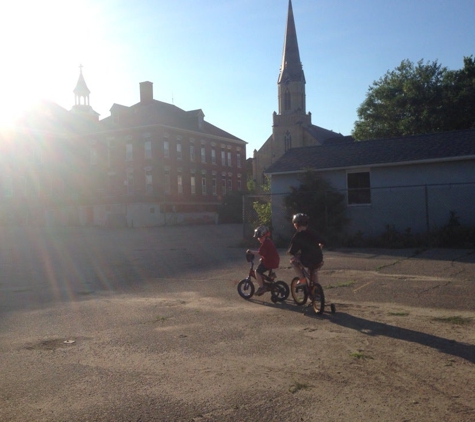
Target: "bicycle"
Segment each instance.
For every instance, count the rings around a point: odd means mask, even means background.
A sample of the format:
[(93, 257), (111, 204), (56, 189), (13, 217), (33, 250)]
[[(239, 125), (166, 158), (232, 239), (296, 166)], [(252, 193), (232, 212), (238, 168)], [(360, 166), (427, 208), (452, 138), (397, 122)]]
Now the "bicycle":
[[(294, 277), (291, 282), (290, 290), (294, 301), (298, 306), (304, 305), (307, 301), (310, 298), (313, 309), (316, 314), (320, 315), (324, 312), (325, 302), (325, 297), (323, 287), (317, 282), (313, 282), (307, 269), (299, 262), (298, 264), (308, 282), (304, 284), (299, 284), (299, 277)], [(329, 306), (332, 314), (336, 312), (336, 306), (332, 302)]]
[[(290, 292), (289, 285), (285, 282), (280, 280), (276, 281), (277, 275), (273, 270), (269, 270), (268, 274), (263, 274), (264, 284), (267, 290), (271, 292), (271, 299), (273, 303), (285, 301), (289, 296)], [(248, 277), (240, 281), (237, 286), (238, 293), (243, 298), (247, 300), (253, 296), (255, 292), (255, 286), (251, 279), (252, 278), (256, 279), (254, 267), (254, 254), (250, 253), (246, 253), (246, 260), (251, 264)]]

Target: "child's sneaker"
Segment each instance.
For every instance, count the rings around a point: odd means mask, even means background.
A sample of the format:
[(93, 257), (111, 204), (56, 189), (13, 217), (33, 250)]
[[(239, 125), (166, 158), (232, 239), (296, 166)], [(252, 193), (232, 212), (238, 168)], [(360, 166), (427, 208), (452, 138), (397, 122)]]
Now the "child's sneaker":
[(257, 291), (256, 290), (256, 295), (259, 296), (263, 295), (267, 290), (266, 287), (259, 287)]

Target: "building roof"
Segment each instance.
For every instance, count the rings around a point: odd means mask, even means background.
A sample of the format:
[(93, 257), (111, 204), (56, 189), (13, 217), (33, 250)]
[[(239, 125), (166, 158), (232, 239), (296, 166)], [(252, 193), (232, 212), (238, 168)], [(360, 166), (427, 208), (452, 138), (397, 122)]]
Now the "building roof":
[(475, 129), (419, 135), (395, 138), (355, 142), (351, 137), (343, 137), (328, 141), (322, 146), (295, 148), (289, 150), (266, 170), (267, 174), (290, 173), (299, 172), (310, 168), (318, 170), (324, 170), (372, 166), (383, 166), (419, 162), (444, 161), (467, 157), (475, 158)]
[(105, 130), (117, 130), (145, 126), (160, 125), (202, 133), (230, 139), (237, 141), (246, 142), (233, 135), (203, 120), (204, 115), (201, 109), (196, 110), (186, 111), (172, 104), (156, 100), (148, 102), (140, 102), (129, 107), (117, 104), (114, 104), (111, 109), (111, 116), (100, 120)]
[(313, 125), (305, 126), (304, 125), (304, 130), (308, 132), (314, 139), (322, 143), (322, 144), (326, 142), (335, 138), (343, 137), (343, 135), (339, 133), (337, 133), (331, 130), (315, 125), (311, 124)]
[(28, 109), (16, 120), (15, 125), (18, 129), (41, 132), (65, 136), (79, 134), (90, 133), (95, 132), (100, 130), (99, 122), (91, 119), (84, 115), (72, 113), (55, 103), (48, 100), (42, 100)]

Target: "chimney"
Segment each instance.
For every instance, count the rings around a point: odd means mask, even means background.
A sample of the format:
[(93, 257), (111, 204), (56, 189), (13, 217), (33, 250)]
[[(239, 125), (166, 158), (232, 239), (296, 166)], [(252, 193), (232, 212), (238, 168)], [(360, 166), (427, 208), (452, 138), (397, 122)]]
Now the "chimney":
[(146, 81), (140, 83), (140, 102), (143, 103), (148, 103), (153, 101), (153, 83), (148, 81)]

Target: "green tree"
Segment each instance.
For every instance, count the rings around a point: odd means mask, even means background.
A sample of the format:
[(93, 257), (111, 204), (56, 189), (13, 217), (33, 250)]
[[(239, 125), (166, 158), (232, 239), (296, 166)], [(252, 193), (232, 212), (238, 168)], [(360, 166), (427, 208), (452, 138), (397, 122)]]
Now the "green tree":
[[(271, 208), (270, 195), (269, 195), (265, 198), (262, 198), (257, 201), (254, 201), (252, 205), (254, 210), (258, 220), (255, 221), (255, 225), (265, 225), (269, 227), (272, 232), (272, 215)], [(266, 194), (270, 194), (270, 183), (270, 179), (267, 175), (265, 178), (265, 182), (261, 187), (264, 193)]]
[(468, 57), (464, 57), (464, 66), (461, 70), (450, 72), (446, 75), (444, 97), (444, 110), (443, 117), (445, 130), (455, 130), (471, 128), (475, 128), (475, 61), (473, 56)]
[(320, 233), (327, 241), (331, 242), (338, 241), (348, 220), (345, 215), (346, 211), (345, 195), (335, 190), (328, 181), (322, 178), (315, 171), (307, 170), (299, 179), (300, 185), (297, 187), (291, 187), (291, 193), (283, 198), (283, 200), (288, 219), (291, 220), (292, 215), (299, 212), (308, 214), (310, 218), (310, 226)]
[(387, 72), (384, 76), (370, 86), (365, 100), (357, 110), (358, 117), (352, 134), (355, 139), (363, 140), (411, 135), (471, 128), (475, 127), (475, 64), (472, 57), (464, 57), (464, 69), (456, 71), (450, 71), (446, 68), (441, 66), (437, 61), (425, 63), (421, 60), (415, 64), (405, 59), (395, 70)]

